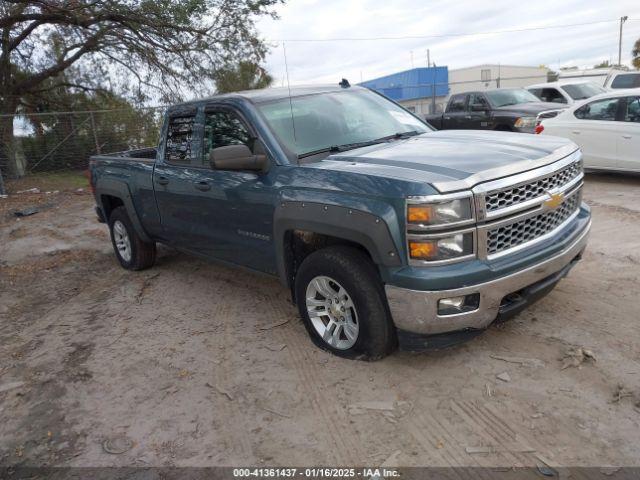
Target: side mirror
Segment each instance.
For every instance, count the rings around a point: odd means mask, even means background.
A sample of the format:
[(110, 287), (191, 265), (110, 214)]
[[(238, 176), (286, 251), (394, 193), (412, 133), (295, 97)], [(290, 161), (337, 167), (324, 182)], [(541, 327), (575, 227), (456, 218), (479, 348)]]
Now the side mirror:
[(268, 161), (266, 155), (257, 154), (253, 154), (249, 148), (243, 144), (237, 145), (230, 145), (212, 149), (209, 155), (209, 159), (211, 167), (218, 170), (241, 170), (260, 171), (265, 172), (268, 168)]
[(483, 104), (472, 104), (470, 105), (471, 111), (477, 111), (475, 112), (482, 111), (486, 111), (490, 109), (485, 105)]

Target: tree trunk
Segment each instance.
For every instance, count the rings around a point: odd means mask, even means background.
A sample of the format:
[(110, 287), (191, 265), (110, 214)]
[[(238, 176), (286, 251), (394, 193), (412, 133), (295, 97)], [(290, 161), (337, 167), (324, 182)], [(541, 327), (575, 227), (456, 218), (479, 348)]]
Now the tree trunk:
[(17, 106), (16, 102), (9, 101), (0, 108), (0, 113), (12, 115), (0, 117), (0, 169), (6, 179), (7, 176), (14, 177), (21, 177), (25, 174), (23, 161), (18, 163), (16, 153), (16, 140), (14, 137), (14, 129), (13, 125), (14, 115)]

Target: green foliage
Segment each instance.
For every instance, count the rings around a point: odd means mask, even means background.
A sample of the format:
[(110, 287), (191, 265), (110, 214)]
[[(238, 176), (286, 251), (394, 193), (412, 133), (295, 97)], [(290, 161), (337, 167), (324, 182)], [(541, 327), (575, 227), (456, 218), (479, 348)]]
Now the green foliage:
[(632, 62), (633, 66), (637, 69), (640, 69), (640, 37), (635, 43), (632, 52), (632, 58), (633, 56)]
[(273, 78), (259, 64), (249, 61), (241, 61), (234, 65), (227, 65), (214, 72), (214, 78), (216, 85), (216, 89), (218, 93), (227, 93), (237, 91), (267, 88), (272, 84)]
[(612, 67), (612, 66), (608, 60), (605, 60), (598, 64), (594, 65), (593, 69), (594, 68), (608, 68)]

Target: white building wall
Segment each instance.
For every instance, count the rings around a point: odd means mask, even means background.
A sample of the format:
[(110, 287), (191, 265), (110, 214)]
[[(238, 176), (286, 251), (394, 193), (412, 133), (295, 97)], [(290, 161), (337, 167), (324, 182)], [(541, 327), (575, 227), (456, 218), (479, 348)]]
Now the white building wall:
[(461, 69), (449, 70), (450, 94), (454, 94), (469, 91), (482, 91), (498, 88), (498, 78), (500, 78), (499, 88), (522, 88), (537, 83), (543, 83), (547, 81), (547, 69), (539, 67), (485, 64)]

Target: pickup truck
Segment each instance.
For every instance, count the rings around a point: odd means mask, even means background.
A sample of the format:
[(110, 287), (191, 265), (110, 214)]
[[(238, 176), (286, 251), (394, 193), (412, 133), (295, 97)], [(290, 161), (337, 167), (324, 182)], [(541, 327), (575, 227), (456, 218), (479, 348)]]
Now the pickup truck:
[(535, 128), (541, 120), (554, 117), (567, 106), (556, 103), (543, 102), (530, 92), (524, 89), (510, 89), (506, 88), (479, 92), (470, 92), (451, 95), (443, 114), (426, 115), (425, 119), (430, 125), (439, 130), (460, 129), (509, 131), (527, 133), (535, 133)]
[(394, 102), (366, 88), (339, 86), (260, 90), (221, 95), (168, 108), (157, 148), (94, 156), (90, 161), (90, 177), (98, 218), (108, 224), (115, 255), (121, 266), (135, 271), (153, 266), (157, 243), (278, 277), (293, 299), (311, 338), (317, 345), (345, 358), (379, 359), (400, 347), (410, 350), (441, 348), (476, 336), (494, 322), (507, 319), (551, 290), (582, 256), (590, 227), (590, 210), (582, 201), (583, 170), (581, 152), (574, 143), (557, 137), (525, 136), (506, 132), (436, 131)]

